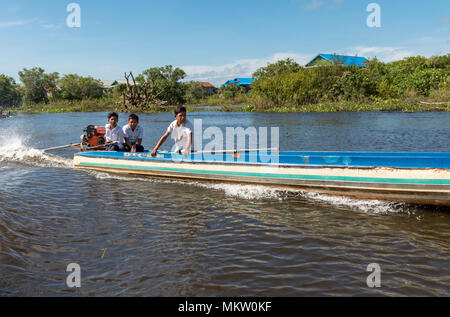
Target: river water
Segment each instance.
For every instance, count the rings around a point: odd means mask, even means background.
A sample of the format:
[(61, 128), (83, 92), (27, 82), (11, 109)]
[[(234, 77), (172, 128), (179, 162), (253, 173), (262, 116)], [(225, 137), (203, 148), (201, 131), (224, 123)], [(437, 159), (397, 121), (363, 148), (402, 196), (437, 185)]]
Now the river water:
[[(448, 209), (372, 200), (361, 200), (299, 192), (280, 191), (262, 186), (229, 185), (152, 179), (78, 170), (71, 167), (74, 149), (62, 149), (46, 154), (36, 149), (77, 142), (84, 126), (91, 124), (102, 125), (106, 123), (106, 113), (27, 114), (0, 120), (0, 296), (360, 296), (450, 296), (450, 213)], [(280, 149), (287, 150), (436, 151), (450, 151), (450, 113), (386, 113), (380, 112), (271, 114), (220, 112), (188, 112), (188, 120), (203, 118), (203, 126), (229, 127), (280, 127)], [(155, 144), (174, 117), (168, 113), (140, 115), (140, 123), (145, 130), (144, 145), (149, 149)], [(66, 283), (69, 263), (77, 263), (81, 269), (81, 288), (70, 288)], [(381, 268), (380, 287), (368, 288), (367, 279), (372, 272), (366, 270), (372, 262)], [(120, 114), (119, 124), (126, 124), (126, 114)], [(168, 140), (162, 149), (170, 149), (172, 141)]]

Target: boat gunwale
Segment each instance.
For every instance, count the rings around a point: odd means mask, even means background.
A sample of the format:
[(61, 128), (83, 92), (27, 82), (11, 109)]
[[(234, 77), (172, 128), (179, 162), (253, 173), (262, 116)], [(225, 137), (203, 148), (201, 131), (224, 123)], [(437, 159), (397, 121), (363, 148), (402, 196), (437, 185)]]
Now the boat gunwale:
[[(200, 161), (187, 159), (176, 160), (167, 158), (149, 157), (148, 155), (144, 156), (133, 155), (120, 157), (115, 156), (101, 155), (96, 156), (94, 155), (85, 155), (83, 152), (75, 153), (75, 156), (79, 156), (100, 159), (124, 160), (133, 161), (163, 162), (164, 163), (184, 163), (204, 165), (218, 165), (241, 166), (257, 166), (272, 167), (295, 168), (315, 168), (319, 169), (326, 168), (353, 169), (370, 169), (368, 170), (384, 168), (382, 169), (407, 170), (435, 170), (450, 171), (450, 168), (434, 167), (406, 167), (384, 166), (375, 166), (341, 165), (308, 164), (294, 163), (276, 163), (254, 162), (232, 161), (216, 161), (204, 160)], [(96, 153), (94, 152), (86, 152), (89, 153)], [(113, 152), (105, 152), (108, 153), (115, 153)]]

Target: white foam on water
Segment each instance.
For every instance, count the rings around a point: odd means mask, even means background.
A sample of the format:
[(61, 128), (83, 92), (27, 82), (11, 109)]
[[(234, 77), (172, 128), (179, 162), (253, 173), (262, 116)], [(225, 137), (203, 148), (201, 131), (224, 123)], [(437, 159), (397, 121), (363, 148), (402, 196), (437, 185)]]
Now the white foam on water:
[(16, 135), (6, 135), (2, 133), (0, 135), (0, 162), (11, 162), (34, 166), (41, 167), (62, 167), (66, 168), (72, 166), (72, 160), (53, 155), (31, 147), (26, 146), (26, 138)]
[(322, 203), (328, 204), (336, 207), (354, 210), (361, 212), (373, 214), (384, 214), (397, 213), (402, 211), (402, 207), (407, 205), (403, 203), (379, 200), (364, 199), (360, 199), (343, 196), (335, 196), (317, 193), (307, 192), (301, 192), (300, 195), (306, 199), (312, 201), (316, 201)]
[(305, 200), (310, 202), (324, 204), (339, 208), (373, 214), (388, 214), (402, 212), (407, 204), (396, 202), (378, 200), (360, 199), (342, 196), (335, 196), (303, 191), (289, 190), (288, 191), (262, 185), (251, 185), (208, 183), (196, 183), (197, 186), (203, 187), (209, 189), (224, 191), (227, 196), (250, 200), (258, 200), (265, 199), (281, 201), (287, 201), (293, 197), (300, 197)]
[(288, 191), (262, 185), (250, 185), (232, 184), (188, 181), (147, 177), (136, 177), (124, 176), (103, 172), (88, 170), (89, 174), (99, 179), (115, 179), (123, 181), (142, 181), (156, 183), (167, 183), (174, 184), (191, 185), (212, 190), (224, 191), (225, 196), (248, 200), (259, 200), (266, 199), (279, 201), (288, 199), (294, 195), (294, 197), (300, 197), (305, 200), (310, 202), (324, 204), (339, 208), (354, 210), (360, 212), (375, 214), (384, 214), (397, 213), (403, 211), (406, 204), (402, 203), (378, 200), (360, 199), (342, 196), (335, 196), (317, 193), (300, 191)]
[(203, 183), (197, 183), (197, 186), (203, 187), (209, 189), (219, 190), (224, 192), (226, 196), (234, 197), (249, 200), (274, 199), (278, 200), (282, 200), (283, 198), (280, 190), (265, 186), (261, 185), (245, 185), (235, 184)]
[(299, 197), (304, 200), (322, 205), (328, 205), (337, 208), (372, 214), (387, 214), (398, 213), (409, 209), (408, 204), (397, 202), (378, 200), (360, 199), (342, 196), (335, 196), (311, 192), (297, 191), (288, 191), (262, 185), (248, 185), (202, 182), (181, 180), (147, 177), (138, 177), (102, 172), (87, 170), (89, 174), (99, 179), (115, 179), (123, 181), (141, 181), (157, 183), (191, 185), (210, 190), (215, 190), (224, 192), (226, 196), (231, 197), (248, 200), (260, 200), (265, 199), (281, 201), (290, 199), (288, 197)]
[(216, 190), (223, 191), (226, 196), (234, 197), (249, 200), (272, 199), (276, 199), (281, 200), (282, 198), (281, 191), (270, 187), (259, 185), (251, 185), (229, 184), (219, 183), (201, 182), (160, 178), (144, 177), (135, 177), (125, 176), (109, 173), (90, 170), (86, 170), (89, 174), (99, 179), (114, 179), (124, 181), (142, 181), (156, 183), (191, 185), (212, 190)]

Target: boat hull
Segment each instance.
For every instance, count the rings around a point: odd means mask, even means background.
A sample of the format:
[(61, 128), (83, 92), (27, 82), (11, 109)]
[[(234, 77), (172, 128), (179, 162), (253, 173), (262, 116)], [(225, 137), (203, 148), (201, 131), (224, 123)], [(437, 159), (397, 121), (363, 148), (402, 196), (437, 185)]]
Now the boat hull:
[[(450, 169), (444, 168), (402, 168), (380, 167), (336, 166), (316, 166), (308, 164), (272, 163), (267, 164), (231, 161), (204, 162), (204, 160), (186, 159), (177, 156), (175, 160), (169, 160), (166, 156), (153, 158), (146, 154), (135, 154), (102, 152), (93, 154), (85, 153), (75, 154), (73, 167), (108, 172), (190, 180), (262, 185), (291, 190), (299, 190), (334, 195), (340, 195), (366, 199), (375, 199), (408, 202), (422, 204), (450, 206)], [(447, 157), (443, 156), (441, 159), (445, 165)]]

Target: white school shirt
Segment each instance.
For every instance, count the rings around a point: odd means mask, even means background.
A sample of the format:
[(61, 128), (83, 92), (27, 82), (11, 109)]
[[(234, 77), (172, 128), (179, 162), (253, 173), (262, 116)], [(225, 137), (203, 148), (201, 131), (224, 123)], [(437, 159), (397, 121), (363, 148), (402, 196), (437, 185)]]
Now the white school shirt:
[(110, 129), (110, 125), (109, 123), (105, 125), (106, 131), (105, 138), (107, 143), (108, 142), (116, 142), (120, 144), (123, 144), (124, 142), (124, 134), (122, 128), (118, 125), (112, 130)]
[[(180, 126), (177, 125), (177, 120), (174, 120), (169, 126), (167, 130), (167, 131), (171, 133), (171, 138), (175, 140), (175, 145), (173, 149), (174, 152), (178, 152), (179, 150), (183, 150), (186, 148), (187, 140), (187, 136), (194, 131), (191, 123), (187, 120)], [(191, 139), (191, 149), (193, 144), (193, 139)]]
[(131, 144), (135, 144), (138, 140), (143, 138), (143, 128), (139, 125), (138, 124), (134, 131), (130, 128), (128, 124), (124, 126), (123, 127), (124, 138), (128, 138)]

